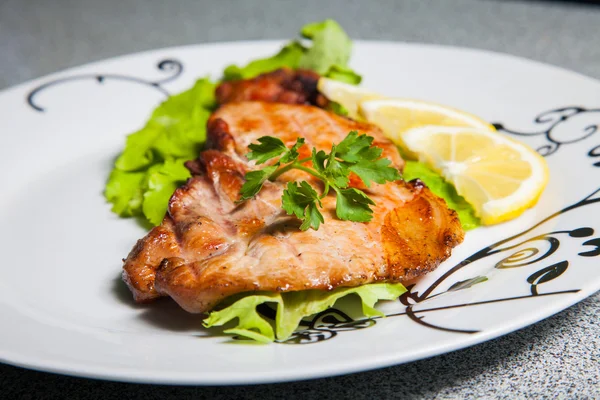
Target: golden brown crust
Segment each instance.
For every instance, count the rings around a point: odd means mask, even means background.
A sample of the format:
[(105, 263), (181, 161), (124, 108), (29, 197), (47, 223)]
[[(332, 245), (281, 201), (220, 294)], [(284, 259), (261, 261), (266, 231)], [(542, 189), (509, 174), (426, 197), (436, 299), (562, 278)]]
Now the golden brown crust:
[(126, 259), (123, 269), (123, 279), (132, 291), (134, 298), (137, 302), (146, 302), (161, 296), (156, 290), (154, 285), (156, 269), (165, 258), (174, 256), (179, 253), (179, 246), (171, 228), (172, 224), (168, 218), (166, 218), (162, 225), (154, 228), (151, 231), (145, 238), (138, 240), (136, 244)]
[(218, 86), (215, 93), (218, 104), (223, 104), (232, 102), (249, 101), (257, 101), (274, 102), (288, 104), (311, 104), (325, 107), (329, 101), (317, 91), (317, 84), (320, 76), (315, 72), (308, 70), (293, 70), (289, 68), (282, 68), (275, 71), (260, 75), (251, 79), (231, 81), (225, 81)]
[(234, 147), (235, 141), (229, 130), (228, 124), (222, 118), (212, 118), (208, 120), (207, 129), (207, 139), (205, 149), (213, 149), (223, 151), (231, 151)]
[[(289, 171), (273, 182), (266, 182), (258, 196), (241, 204), (236, 203), (244, 174), (257, 167), (245, 158), (248, 144), (265, 135), (277, 136), (290, 146), (301, 135), (308, 144), (300, 149), (301, 154), (309, 155), (310, 147), (329, 151), (332, 143), (339, 143), (351, 129), (371, 135), (397, 168), (404, 165), (394, 145), (374, 126), (349, 120), (311, 106), (246, 102), (225, 104), (210, 119), (209, 134), (215, 137), (212, 148), (203, 152), (196, 162), (197, 174), (173, 194), (165, 220), (136, 245), (125, 261), (124, 277), (138, 301), (147, 301), (162, 295), (171, 297), (191, 313), (208, 311), (224, 298), (237, 293), (252, 291), (294, 291), (308, 289), (330, 290), (340, 286), (352, 287), (371, 282), (383, 281), (407, 283), (435, 268), (450, 255), (451, 249), (463, 240), (463, 232), (455, 213), (448, 209), (444, 201), (433, 194), (420, 182), (393, 182), (364, 189), (375, 202), (373, 220), (367, 224), (339, 220), (335, 213), (335, 197), (332, 193), (322, 199), (325, 222), (318, 230), (299, 231), (299, 220), (286, 214), (281, 208), (281, 194), (288, 181), (303, 179), (320, 188), (320, 183), (303, 171)], [(352, 178), (352, 184), (361, 187), (362, 183)]]
[(457, 213), (446, 206), (445, 201), (432, 193), (419, 181), (414, 181), (409, 183), (417, 193), (413, 200), (406, 203), (400, 207), (395, 208), (386, 215), (381, 231), (382, 241), (385, 251), (387, 264), (390, 269), (390, 279), (409, 282), (437, 268), (439, 264), (450, 256), (452, 248), (459, 244), (463, 241), (464, 235)]

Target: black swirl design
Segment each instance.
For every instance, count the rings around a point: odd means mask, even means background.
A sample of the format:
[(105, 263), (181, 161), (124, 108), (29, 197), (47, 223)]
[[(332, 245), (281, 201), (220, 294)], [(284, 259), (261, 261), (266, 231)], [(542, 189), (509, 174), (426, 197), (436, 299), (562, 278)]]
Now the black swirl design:
[[(595, 234), (595, 230), (590, 227), (582, 227), (570, 230), (553, 231), (520, 241), (517, 240), (547, 222), (570, 211), (595, 204), (600, 202), (600, 187), (583, 199), (549, 216), (525, 231), (486, 247), (466, 258), (448, 271), (432, 284), (422, 293), (414, 292), (414, 286), (409, 287), (407, 292), (401, 296), (399, 300), (406, 308), (406, 312), (394, 315), (406, 315), (412, 320), (426, 327), (458, 333), (475, 333), (479, 330), (459, 330), (436, 326), (423, 320), (416, 314), (446, 309), (466, 307), (475, 305), (509, 301), (536, 296), (542, 296), (557, 295), (569, 293), (577, 293), (579, 289), (566, 290), (539, 294), (538, 286), (561, 276), (568, 268), (570, 264), (568, 260), (563, 260), (548, 266), (544, 266), (530, 275), (526, 280), (530, 285), (531, 296), (518, 296), (431, 309), (427, 309), (415, 311), (414, 306), (427, 300), (462, 287), (470, 287), (485, 280), (479, 277), (455, 283), (447, 291), (436, 294), (431, 294), (443, 283), (460, 270), (472, 265), (478, 261), (499, 253), (508, 252), (507, 256), (495, 264), (495, 268), (502, 270), (535, 265), (542, 262), (556, 252), (560, 245), (560, 237), (566, 235), (567, 238), (576, 239), (589, 238)], [(585, 249), (577, 254), (583, 257), (594, 257), (600, 255), (600, 237), (595, 237), (580, 244)], [(546, 243), (545, 249), (540, 248), (542, 243)], [(519, 241), (515, 244), (508, 244)]]
[(588, 153), (588, 157), (595, 158), (599, 159), (598, 160), (592, 164), (596, 167), (600, 167), (600, 145), (598, 145), (590, 150)]
[[(598, 132), (600, 124), (600, 108), (587, 108), (575, 106), (571, 106), (552, 110), (543, 113), (539, 115), (534, 119), (534, 123), (541, 126), (540, 130), (528, 132), (518, 131), (506, 128), (503, 124), (497, 123), (493, 124), (496, 129), (517, 136), (544, 136), (547, 142), (536, 150), (543, 156), (549, 156), (557, 152), (562, 146), (583, 141)], [(583, 124), (578, 125), (577, 122), (578, 117), (587, 116), (597, 116), (596, 122), (591, 123), (583, 121)], [(588, 157), (600, 157), (600, 145), (591, 149), (588, 153)], [(569, 124), (573, 127), (568, 130), (569, 134), (561, 138), (558, 132)], [(597, 167), (600, 167), (600, 160), (592, 164)]]
[[(429, 308), (415, 309), (416, 306), (445, 293), (468, 289), (488, 280), (485, 276), (478, 276), (453, 283), (447, 290), (433, 294), (438, 288), (458, 272), (486, 258), (503, 253), (508, 254), (494, 265), (497, 270), (504, 270), (542, 264), (559, 249), (562, 240), (568, 239), (572, 240), (587, 239), (580, 245), (582, 249), (577, 255), (583, 257), (593, 257), (600, 256), (600, 237), (594, 237), (596, 231), (591, 227), (581, 227), (569, 230), (556, 230), (525, 239), (519, 240), (552, 219), (574, 210), (600, 203), (600, 187), (586, 197), (552, 214), (523, 232), (497, 242), (478, 251), (457, 264), (429, 286), (421, 293), (414, 290), (414, 285), (407, 287), (407, 291), (398, 300), (404, 307), (404, 311), (386, 315), (387, 318), (405, 316), (415, 323), (428, 328), (442, 331), (463, 334), (480, 333), (479, 329), (457, 329), (437, 325), (426, 320), (425, 316), (430, 313), (494, 303), (508, 302), (539, 297), (562, 295), (577, 293), (581, 289), (570, 289), (543, 293), (538, 289), (541, 285), (559, 278), (567, 271), (571, 264), (569, 260), (562, 260), (548, 265), (544, 265), (532, 273), (525, 279), (531, 294)], [(310, 321), (302, 321), (301, 328), (285, 344), (307, 344), (331, 339), (341, 331), (363, 329), (375, 325), (377, 318), (353, 320), (346, 314), (336, 308), (331, 308), (313, 317)], [(274, 318), (274, 313), (266, 312), (262, 315)]]
[(305, 344), (318, 342), (331, 339), (336, 336), (338, 332), (369, 328), (377, 323), (374, 318), (366, 319), (354, 320), (342, 311), (334, 308), (331, 308), (316, 315), (309, 321), (303, 321), (302, 325), (308, 328), (297, 331), (288, 339), (281, 343), (292, 344)]
[(495, 266), (495, 268), (502, 269), (516, 268), (532, 264), (540, 261), (552, 255), (559, 248), (559, 240), (549, 235), (557, 233), (555, 232), (543, 235), (526, 241), (514, 246), (515, 248), (527, 243), (538, 240), (546, 240), (550, 245), (549, 249), (545, 252), (540, 252), (539, 248), (533, 247), (519, 250), (498, 262)]
[(177, 60), (171, 59), (166, 59), (159, 62), (156, 67), (160, 71), (169, 74), (163, 78), (156, 80), (147, 80), (131, 76), (115, 74), (88, 74), (71, 76), (51, 81), (43, 84), (33, 89), (28, 95), (26, 100), (30, 107), (39, 112), (44, 112), (45, 108), (36, 103), (35, 98), (39, 93), (51, 87), (62, 84), (74, 81), (92, 79), (101, 84), (108, 80), (116, 80), (125, 81), (137, 84), (144, 85), (157, 90), (167, 97), (169, 96), (169, 92), (163, 88), (164, 84), (172, 81), (181, 75), (183, 71), (183, 64)]
[(594, 249), (579, 253), (577, 254), (584, 257), (592, 257), (599, 256), (600, 254), (600, 238), (596, 238), (587, 241), (583, 243), (583, 246), (591, 246), (595, 247)]
[(565, 260), (541, 269), (532, 274), (527, 278), (527, 282), (531, 284), (531, 292), (533, 296), (538, 296), (537, 286), (543, 283), (548, 282), (557, 278), (564, 273), (567, 269), (569, 265), (568, 261)]

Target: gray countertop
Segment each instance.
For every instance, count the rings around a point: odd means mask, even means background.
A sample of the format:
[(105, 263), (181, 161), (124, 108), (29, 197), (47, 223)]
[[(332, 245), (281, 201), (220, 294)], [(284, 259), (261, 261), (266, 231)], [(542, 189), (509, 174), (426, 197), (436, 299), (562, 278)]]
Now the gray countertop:
[[(471, 0), (341, 1), (209, 1), (179, 0), (168, 1), (66, 0), (2, 0), (0, 6), (0, 89), (65, 68), (118, 55), (169, 46), (218, 41), (249, 39), (284, 39), (293, 37), (304, 23), (330, 17), (339, 21), (353, 38), (394, 40), (455, 45), (499, 51), (561, 66), (600, 79), (600, 5), (552, 1)], [(260, 398), (264, 399), (333, 397), (348, 398), (524, 398), (529, 397), (600, 398), (600, 298), (598, 294), (542, 322), (492, 341), (467, 349), (421, 361), (384, 369), (339, 377), (302, 382), (244, 387), (172, 387), (105, 382), (30, 371), (0, 364), (0, 394), (6, 398), (88, 398), (193, 399)]]

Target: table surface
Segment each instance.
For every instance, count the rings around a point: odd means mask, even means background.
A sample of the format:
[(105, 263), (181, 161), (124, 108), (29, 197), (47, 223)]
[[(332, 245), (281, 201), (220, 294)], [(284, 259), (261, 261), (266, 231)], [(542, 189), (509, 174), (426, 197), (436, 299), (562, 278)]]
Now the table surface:
[[(65, 68), (114, 56), (156, 48), (187, 44), (248, 39), (282, 39), (294, 37), (302, 24), (330, 17), (338, 20), (353, 38), (431, 43), (479, 48), (507, 53), (561, 66), (600, 79), (600, 5), (582, 2), (489, 0), (325, 1), (310, 0), (299, 1), (213, 1), (181, 0), (177, 1), (3, 0), (0, 4), (0, 89)], [(7, 398), (87, 398), (193, 399), (260, 398), (264, 399), (333, 397), (372, 398), (503, 398), (547, 397), (600, 398), (600, 293), (586, 300), (542, 322), (492, 341), (449, 354), (394, 367), (345, 376), (300, 382), (239, 387), (174, 387), (107, 382), (35, 372), (0, 364), (0, 393)]]

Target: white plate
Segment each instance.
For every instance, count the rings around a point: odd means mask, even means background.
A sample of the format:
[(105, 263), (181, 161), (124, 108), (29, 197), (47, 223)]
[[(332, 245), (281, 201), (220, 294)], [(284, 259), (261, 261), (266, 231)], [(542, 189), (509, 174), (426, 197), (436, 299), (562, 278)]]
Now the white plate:
[[(471, 231), (450, 259), (398, 301), (381, 305), (388, 318), (356, 322), (334, 308), (317, 319), (297, 337), (299, 344), (245, 345), (205, 332), (198, 317), (186, 314), (169, 301), (136, 307), (120, 279), (121, 260), (145, 231), (131, 220), (116, 218), (100, 194), (113, 160), (124, 144), (125, 135), (141, 126), (153, 108), (169, 94), (188, 88), (197, 77), (209, 74), (216, 78), (226, 65), (274, 53), (280, 42), (249, 42), (173, 48), (126, 56), (73, 69), (15, 87), (0, 94), (2, 121), (0, 155), (0, 210), (2, 254), (0, 289), (0, 361), (36, 369), (76, 375), (126, 381), (186, 384), (225, 384), (271, 382), (328, 376), (403, 363), (470, 346), (524, 327), (576, 303), (600, 289), (600, 149), (600, 82), (576, 74), (518, 58), (485, 52), (443, 47), (374, 42), (357, 42), (352, 65), (365, 76), (363, 86), (390, 95), (426, 99), (464, 109), (505, 127), (504, 132), (533, 146), (546, 155), (551, 171), (550, 183), (537, 206), (518, 219), (498, 226)], [(489, 280), (468, 287), (468, 280), (482, 275)]]

